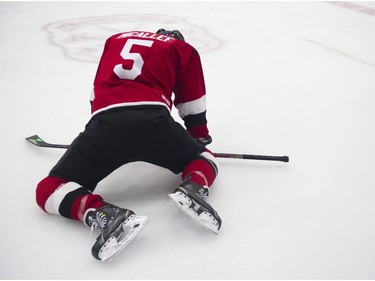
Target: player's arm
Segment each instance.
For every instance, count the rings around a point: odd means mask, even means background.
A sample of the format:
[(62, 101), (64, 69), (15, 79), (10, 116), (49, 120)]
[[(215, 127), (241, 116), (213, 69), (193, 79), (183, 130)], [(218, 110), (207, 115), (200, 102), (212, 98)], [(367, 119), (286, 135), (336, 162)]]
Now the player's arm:
[(112, 37), (108, 38), (105, 43), (104, 46), (102, 54), (98, 65), (96, 74), (94, 79), (93, 86), (92, 85), (90, 100), (91, 110), (92, 112), (92, 105), (95, 98), (95, 88), (98, 83), (99, 78), (102, 64), (102, 60), (103, 61), (109, 47), (111, 40)]
[(178, 110), (179, 115), (184, 121), (187, 131), (195, 138), (207, 144), (210, 143), (209, 131), (207, 126), (206, 109), (206, 101), (205, 82), (200, 58), (197, 51), (193, 49), (185, 64), (182, 65), (177, 78), (177, 83), (174, 91), (175, 93), (175, 105)]

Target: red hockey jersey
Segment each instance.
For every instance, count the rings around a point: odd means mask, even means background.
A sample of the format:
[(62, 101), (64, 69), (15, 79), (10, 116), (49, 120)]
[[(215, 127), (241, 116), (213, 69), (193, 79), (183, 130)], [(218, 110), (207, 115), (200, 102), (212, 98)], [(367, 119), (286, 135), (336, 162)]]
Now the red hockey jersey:
[[(205, 97), (205, 83), (199, 54), (192, 46), (185, 42), (168, 36), (149, 32), (137, 31), (131, 31), (114, 35), (107, 39), (95, 78), (92, 99), (92, 114), (116, 107), (143, 105), (162, 105), (171, 110), (173, 103), (176, 107), (181, 118), (185, 120), (187, 127), (198, 125), (205, 125), (206, 102)], [(197, 120), (189, 121), (193, 115), (200, 116)], [(174, 100), (171, 99), (174, 92)]]

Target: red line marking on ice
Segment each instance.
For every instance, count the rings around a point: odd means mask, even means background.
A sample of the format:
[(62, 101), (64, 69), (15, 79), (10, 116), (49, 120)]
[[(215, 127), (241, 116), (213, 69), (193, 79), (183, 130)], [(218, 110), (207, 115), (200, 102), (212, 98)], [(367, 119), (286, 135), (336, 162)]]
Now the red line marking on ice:
[(359, 12), (363, 13), (368, 15), (375, 16), (375, 9), (370, 8), (357, 4), (349, 2), (339, 1), (328, 1), (328, 3), (344, 8), (345, 8)]

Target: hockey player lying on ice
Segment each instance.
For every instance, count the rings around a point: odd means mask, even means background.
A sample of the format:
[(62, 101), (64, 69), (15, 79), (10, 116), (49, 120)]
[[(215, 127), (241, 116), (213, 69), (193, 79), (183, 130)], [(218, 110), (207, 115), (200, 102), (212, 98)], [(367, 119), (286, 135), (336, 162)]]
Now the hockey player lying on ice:
[[(166, 168), (175, 173), (182, 175), (182, 183), (169, 196), (180, 208), (209, 230), (217, 234), (221, 226), (221, 220), (218, 214), (206, 201), (210, 187), (213, 183), (218, 172), (218, 163), (214, 156), (205, 146), (211, 142), (207, 126), (205, 84), (199, 53), (185, 41), (181, 33), (177, 30), (169, 31), (160, 28), (156, 33), (150, 32), (132, 31), (114, 35), (107, 39), (95, 78), (91, 102), (92, 116), (85, 128), (72, 143), (70, 147), (46, 177), (38, 185), (36, 191), (36, 202), (45, 212), (81, 221), (88, 227), (97, 228), (100, 234), (92, 248), (92, 254), (95, 258), (103, 261), (111, 259), (123, 249), (147, 223), (148, 217), (136, 216), (132, 210), (121, 208), (107, 202), (98, 194), (93, 193), (98, 183), (116, 169), (125, 164), (136, 161), (143, 161)], [(185, 124), (186, 130), (171, 117), (172, 93), (176, 96), (173, 102)]]

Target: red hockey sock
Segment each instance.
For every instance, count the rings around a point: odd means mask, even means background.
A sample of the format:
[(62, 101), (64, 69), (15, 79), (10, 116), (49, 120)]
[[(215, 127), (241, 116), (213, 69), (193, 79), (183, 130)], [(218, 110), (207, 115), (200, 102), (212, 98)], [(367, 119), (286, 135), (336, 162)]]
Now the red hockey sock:
[(185, 169), (182, 174), (182, 179), (185, 180), (189, 178), (190, 181), (197, 183), (202, 186), (206, 186), (210, 187), (213, 183), (215, 179), (216, 175), (215, 171), (212, 166), (207, 160), (200, 158), (198, 158), (189, 163), (187, 167)]
[(74, 202), (71, 209), (71, 218), (73, 219), (82, 221), (84, 219), (83, 217), (87, 209), (96, 209), (105, 204), (107, 203), (103, 201), (103, 200), (101, 196), (93, 194), (87, 194), (77, 198)]
[(38, 205), (46, 212), (52, 214), (60, 215), (67, 218), (78, 220), (82, 220), (84, 214), (87, 209), (91, 208), (95, 209), (106, 203), (103, 200), (101, 196), (93, 194), (88, 190), (73, 182), (70, 182), (65, 179), (48, 176), (39, 183), (36, 192), (36, 200)]
[(45, 204), (48, 199), (59, 187), (68, 182), (66, 179), (59, 178), (55, 177), (52, 177), (48, 176), (39, 182), (39, 183), (36, 190), (36, 201), (39, 207), (41, 208), (46, 212)]

